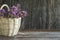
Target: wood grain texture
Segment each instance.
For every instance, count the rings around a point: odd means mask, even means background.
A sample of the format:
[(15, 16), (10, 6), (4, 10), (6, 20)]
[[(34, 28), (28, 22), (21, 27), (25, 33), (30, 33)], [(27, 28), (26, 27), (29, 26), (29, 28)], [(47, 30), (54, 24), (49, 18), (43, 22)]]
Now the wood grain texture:
[(14, 37), (8, 37), (0, 36), (0, 40), (60, 40), (60, 32), (24, 32), (24, 36), (23, 34), (19, 34), (22, 32), (19, 32), (18, 35), (17, 35)]
[(60, 29), (60, 0), (0, 0), (0, 3), (1, 5), (5, 3), (6, 4), (8, 4), (11, 8), (12, 5), (16, 5), (18, 3), (22, 4), (21, 5), (22, 10), (26, 10), (28, 13), (26, 17), (22, 19), (21, 28), (21, 30), (25, 30), (25, 29), (30, 30), (34, 29), (32, 30), (43, 29), (49, 29), (47, 30), (56, 29)]

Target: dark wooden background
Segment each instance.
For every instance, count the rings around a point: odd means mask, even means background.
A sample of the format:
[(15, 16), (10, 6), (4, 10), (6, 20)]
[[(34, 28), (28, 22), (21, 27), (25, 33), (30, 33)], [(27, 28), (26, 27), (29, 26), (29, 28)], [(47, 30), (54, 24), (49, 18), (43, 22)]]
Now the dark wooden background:
[(19, 3), (21, 4), (21, 7), (22, 9), (27, 11), (28, 13), (28, 15), (24, 18), (22, 19), (21, 26), (20, 30), (31, 30), (44, 29), (52, 30), (53, 29), (60, 29), (60, 0), (0, 0), (0, 6), (5, 3), (6, 4), (8, 4), (11, 8), (11, 6), (16, 4)]

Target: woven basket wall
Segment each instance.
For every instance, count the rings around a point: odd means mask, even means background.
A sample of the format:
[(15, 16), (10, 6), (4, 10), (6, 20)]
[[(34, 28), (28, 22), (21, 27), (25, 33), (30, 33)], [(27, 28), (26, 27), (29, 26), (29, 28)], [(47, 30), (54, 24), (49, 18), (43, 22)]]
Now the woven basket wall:
[(20, 27), (21, 22), (21, 18), (4, 18), (0, 17), (0, 35), (9, 36), (13, 36), (17, 34)]

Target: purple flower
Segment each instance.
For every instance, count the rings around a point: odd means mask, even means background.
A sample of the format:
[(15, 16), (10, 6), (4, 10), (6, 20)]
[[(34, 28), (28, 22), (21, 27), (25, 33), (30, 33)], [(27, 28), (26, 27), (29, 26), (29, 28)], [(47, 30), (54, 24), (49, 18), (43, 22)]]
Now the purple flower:
[(3, 10), (0, 10), (0, 16), (4, 16), (4, 13), (6, 13), (5, 9), (1, 9)]
[(18, 11), (18, 8), (16, 6), (12, 6), (10, 10), (11, 14), (16, 15)]
[(27, 12), (25, 11), (20, 11), (17, 13), (17, 17), (21, 17), (24, 18), (27, 14)]
[(0, 10), (0, 12), (5, 13), (6, 13), (5, 9), (1, 9), (3, 10)]
[(21, 11), (21, 16), (24, 17), (28, 14), (27, 13), (26, 11)]

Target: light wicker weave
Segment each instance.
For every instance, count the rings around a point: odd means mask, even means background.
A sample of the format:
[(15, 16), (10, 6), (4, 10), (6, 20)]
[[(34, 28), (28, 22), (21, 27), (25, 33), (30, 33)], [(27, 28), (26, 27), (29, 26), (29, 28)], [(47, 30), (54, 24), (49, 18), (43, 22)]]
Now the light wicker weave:
[[(21, 17), (19, 18), (8, 18), (0, 17), (0, 35), (8, 36), (12, 36), (17, 35), (18, 31), (20, 27), (21, 21)], [(4, 7), (6, 6), (8, 9), (9, 12), (9, 8), (7, 4), (3, 4), (0, 9), (0, 10)]]

